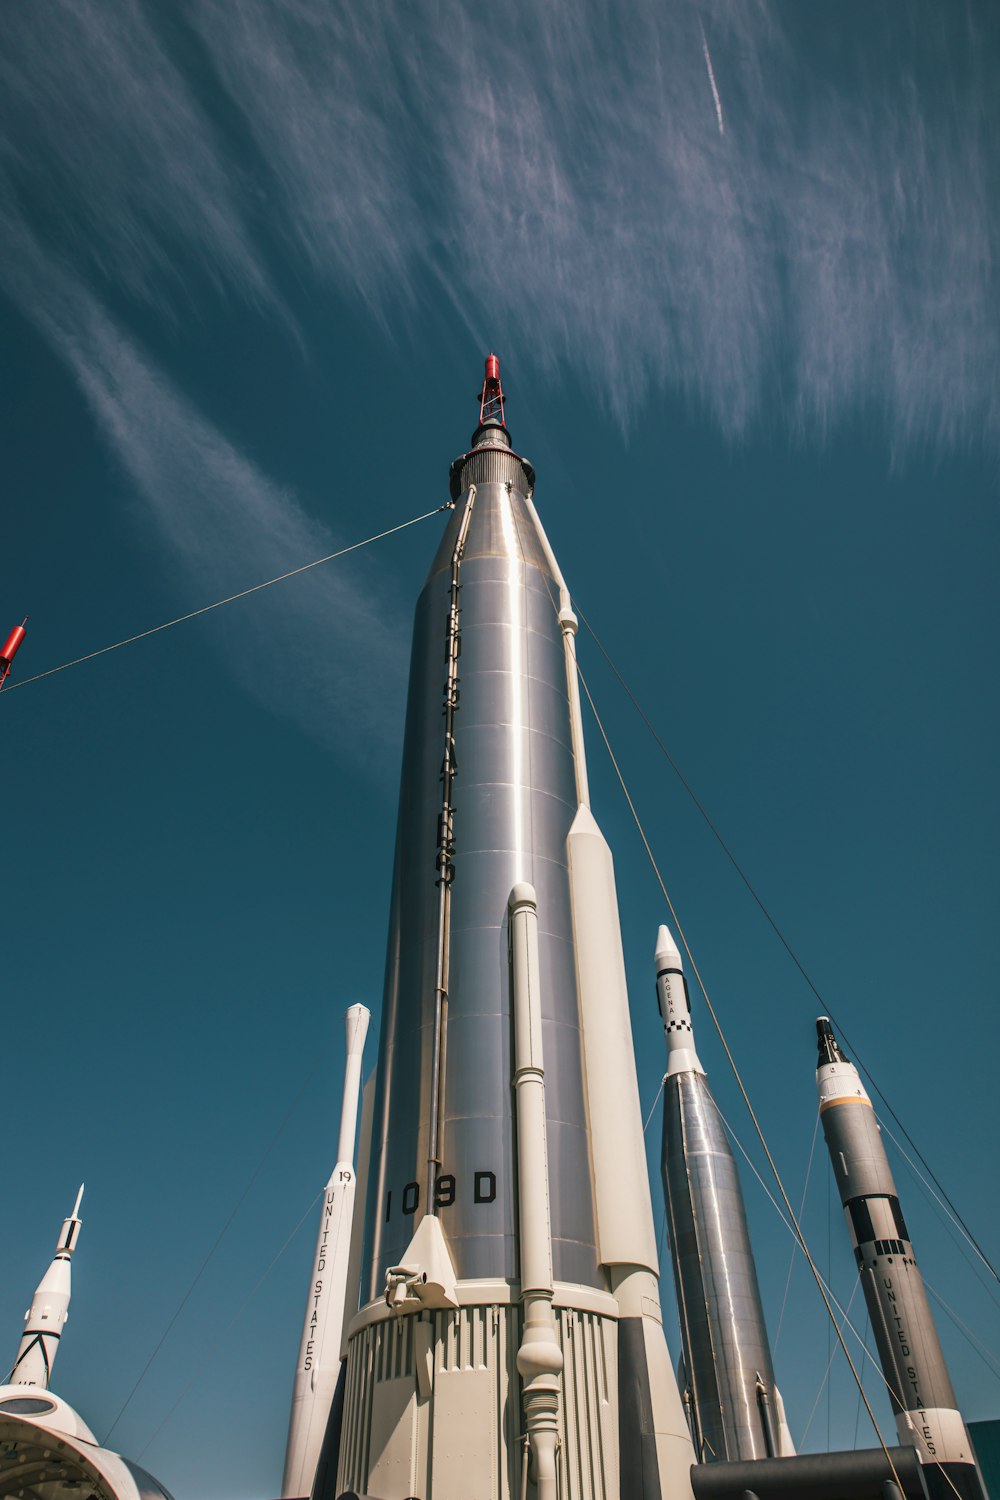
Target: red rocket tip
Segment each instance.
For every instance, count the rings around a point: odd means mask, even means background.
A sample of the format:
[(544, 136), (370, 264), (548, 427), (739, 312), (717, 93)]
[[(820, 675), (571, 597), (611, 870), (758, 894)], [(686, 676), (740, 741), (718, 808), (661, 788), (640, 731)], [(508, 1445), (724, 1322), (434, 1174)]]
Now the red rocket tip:
[(480, 423), (495, 422), (505, 427), (504, 405), (505, 399), (501, 384), (499, 358), (491, 351), (485, 359), (484, 379), (482, 389), (477, 395), (480, 405)]
[(14, 628), (10, 633), (0, 652), (0, 671), (4, 666), (8, 668), (21, 645), (26, 633), (25, 627), (29, 616), (25, 616), (24, 620), (21, 625)]

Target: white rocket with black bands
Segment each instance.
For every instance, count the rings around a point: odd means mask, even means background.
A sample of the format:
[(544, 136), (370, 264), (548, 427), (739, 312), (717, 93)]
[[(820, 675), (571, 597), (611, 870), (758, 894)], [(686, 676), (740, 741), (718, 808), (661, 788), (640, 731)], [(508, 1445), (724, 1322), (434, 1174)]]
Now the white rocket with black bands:
[(71, 1258), (76, 1247), (82, 1223), (79, 1213), (84, 1188), (81, 1184), (72, 1213), (63, 1223), (53, 1260), (38, 1286), (25, 1319), (25, 1327), (7, 1385), (33, 1385), (47, 1390), (71, 1298)]
[(794, 1451), (776, 1384), (737, 1169), (724, 1126), (694, 1044), (688, 993), (680, 954), (667, 926), (660, 926), (655, 955), (657, 997), (667, 1043), (667, 1073), (664, 1082), (662, 1173), (683, 1351), (684, 1390), (695, 1447), (702, 1462), (788, 1457)]
[(984, 1494), (969, 1435), (957, 1404), (871, 1102), (854, 1065), (842, 1053), (827, 1017), (817, 1019), (819, 1050), (817, 1077), (821, 1121), (852, 1242), (900, 1442), (915, 1447), (922, 1464), (941, 1464), (958, 1494), (983, 1500)]

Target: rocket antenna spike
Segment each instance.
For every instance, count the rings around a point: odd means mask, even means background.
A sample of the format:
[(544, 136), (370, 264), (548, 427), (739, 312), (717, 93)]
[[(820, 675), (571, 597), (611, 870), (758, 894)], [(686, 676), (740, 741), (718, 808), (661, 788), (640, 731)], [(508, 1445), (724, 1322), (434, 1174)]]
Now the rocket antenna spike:
[(79, 1215), (79, 1211), (84, 1191), (85, 1184), (81, 1182), (72, 1213), (70, 1217), (76, 1219)]
[(499, 358), (492, 352), (486, 357), (483, 387), (476, 397), (480, 403), (480, 425), (491, 422), (506, 426), (504, 413), (505, 399), (501, 384)]

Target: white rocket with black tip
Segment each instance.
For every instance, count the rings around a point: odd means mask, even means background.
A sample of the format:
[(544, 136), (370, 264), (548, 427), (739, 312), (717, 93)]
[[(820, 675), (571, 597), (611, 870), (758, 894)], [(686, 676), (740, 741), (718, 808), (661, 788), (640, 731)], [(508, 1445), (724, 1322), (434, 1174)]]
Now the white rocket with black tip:
[(25, 1318), (25, 1326), (13, 1367), (7, 1381), (7, 1385), (29, 1385), (47, 1389), (71, 1299), (71, 1258), (77, 1243), (82, 1223), (79, 1213), (84, 1188), (81, 1184), (72, 1213), (64, 1222), (58, 1240), (54, 1259), (39, 1284)]
[(346, 1057), (337, 1161), (325, 1188), (294, 1384), (282, 1492), (284, 1497), (304, 1497), (311, 1493), (341, 1365), (341, 1349), (356, 1187), (354, 1155), (363, 1052), (370, 1020), (369, 1009), (357, 1003), (346, 1011)]
[(856, 1259), (900, 1442), (914, 1446), (922, 1463), (940, 1465), (959, 1496), (983, 1500), (985, 1495), (967, 1428), (959, 1410), (871, 1101), (855, 1067), (840, 1049), (828, 1017), (817, 1019), (819, 1051), (817, 1077), (821, 1120)]
[(777, 1389), (737, 1169), (727, 1134), (694, 1044), (689, 998), (680, 954), (667, 926), (660, 926), (655, 954), (657, 996), (667, 1042), (668, 1065), (664, 1085), (662, 1171), (682, 1341), (686, 1399), (694, 1442), (702, 1462), (790, 1456), (794, 1451)]

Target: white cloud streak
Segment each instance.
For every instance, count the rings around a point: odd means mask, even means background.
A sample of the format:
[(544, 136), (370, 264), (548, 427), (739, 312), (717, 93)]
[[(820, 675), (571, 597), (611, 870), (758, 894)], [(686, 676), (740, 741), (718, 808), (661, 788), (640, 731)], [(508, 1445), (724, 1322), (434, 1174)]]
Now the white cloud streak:
[(456, 0), (372, 0), (362, 8), (314, 0), (192, 0), (175, 12), (134, 0), (37, 0), (16, 10), (2, 67), (15, 129), (1, 161), (23, 203), (44, 187), (45, 211), (27, 206), (37, 231), (74, 236), (80, 261), (161, 302), (182, 258), (193, 253), (221, 284), (278, 305), (273, 266), (350, 291), (389, 329), (419, 320), (428, 291), (444, 286), (460, 316), (522, 360), (580, 369), (625, 424), (657, 390), (677, 391), (735, 438), (760, 424), (794, 426), (811, 439), (860, 412), (879, 412), (892, 444), (929, 446), (981, 440), (1000, 427), (1000, 343), (996, 263), (1000, 201), (994, 189), (1000, 104), (971, 3), (940, 9), (927, 0), (851, 18), (769, 0), (637, 0), (629, 6), (511, 3), (500, 17)]
[[(76, 379), (100, 431), (121, 466), (168, 572), (180, 576), (180, 599), (193, 608), (335, 550), (340, 540), (306, 514), (294, 495), (271, 481), (191, 405), (77, 279), (54, 263), (46, 264), (43, 250), (7, 218), (5, 279)], [(408, 625), (387, 602), (373, 570), (335, 563), (255, 597), (249, 610), (238, 603), (199, 627), (247, 690), (274, 711), (287, 716), (317, 740), (348, 754), (367, 773), (378, 777), (396, 764), (391, 748), (398, 728), (406, 674)]]

